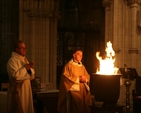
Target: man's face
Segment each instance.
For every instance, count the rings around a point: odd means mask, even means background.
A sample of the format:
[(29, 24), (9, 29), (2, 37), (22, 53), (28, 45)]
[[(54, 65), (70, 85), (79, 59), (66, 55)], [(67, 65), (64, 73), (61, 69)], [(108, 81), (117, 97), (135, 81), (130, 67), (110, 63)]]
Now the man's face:
[(82, 59), (83, 54), (82, 51), (78, 51), (72, 55), (74, 56), (73, 57), (75, 61), (80, 62)]
[(24, 43), (19, 43), (19, 45), (17, 49), (16, 47), (16, 51), (19, 55), (24, 56), (25, 56), (26, 52), (26, 48)]

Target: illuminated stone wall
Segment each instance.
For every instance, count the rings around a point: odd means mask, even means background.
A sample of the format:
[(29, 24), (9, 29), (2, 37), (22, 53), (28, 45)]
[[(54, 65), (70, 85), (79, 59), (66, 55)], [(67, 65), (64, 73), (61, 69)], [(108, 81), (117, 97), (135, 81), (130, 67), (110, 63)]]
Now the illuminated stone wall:
[[(141, 76), (141, 69), (140, 71), (141, 65), (141, 40), (140, 25), (141, 9), (140, 4), (141, 4), (140, 0), (103, 0), (103, 5), (105, 8), (105, 43), (110, 40), (113, 44), (113, 47), (116, 53), (116, 59), (115, 63), (116, 67), (123, 68), (125, 63), (129, 68), (135, 68), (140, 76)], [(119, 100), (119, 103), (125, 104), (126, 100), (126, 94), (125, 96), (126, 89), (124, 85), (125, 84), (121, 85), (121, 92)], [(135, 81), (132, 81), (132, 84), (130, 88), (130, 96), (131, 101), (130, 103), (132, 108), (132, 101), (132, 90), (135, 89)]]

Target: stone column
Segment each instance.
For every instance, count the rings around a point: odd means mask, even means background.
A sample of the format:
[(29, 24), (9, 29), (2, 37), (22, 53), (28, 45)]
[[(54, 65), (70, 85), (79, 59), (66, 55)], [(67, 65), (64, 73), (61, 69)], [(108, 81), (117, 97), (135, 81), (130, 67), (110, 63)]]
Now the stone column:
[(132, 61), (131, 59), (132, 64), (131, 62), (132, 67), (136, 67), (137, 61), (136, 63), (137, 59), (136, 61), (138, 52), (139, 51), (138, 48), (137, 33), (137, 16), (138, 4), (140, 4), (140, 0), (126, 0), (127, 4), (130, 8), (131, 17), (130, 20), (131, 25), (130, 32), (131, 30), (130, 34), (131, 32), (131, 37), (129, 37), (131, 40), (131, 44), (129, 49), (129, 53), (131, 56)]
[[(56, 83), (56, 72), (57, 74), (56, 70), (57, 64), (56, 66), (57, 62), (56, 59), (57, 61), (57, 21), (60, 17), (59, 12), (56, 10), (59, 9), (59, 2), (57, 1), (54, 3), (55, 2), (51, 1), (52, 8), (55, 7), (55, 10), (52, 14), (52, 16), (50, 22), (50, 32), (51, 30), (50, 39), (50, 45), (49, 49), (50, 47), (50, 51), (49, 58), (50, 62), (49, 65), (50, 63), (49, 67), (50, 77), (50, 82), (52, 82)], [(51, 75), (55, 75), (54, 77)]]
[(57, 21), (59, 17), (59, 11), (58, 13), (59, 7), (58, 7), (59, 2), (55, 0), (21, 0), (20, 9), (20, 14), (21, 12), (20, 19), (20, 38), (25, 40), (25, 41), (27, 45), (27, 55), (34, 63), (35, 61), (35, 68), (36, 76), (42, 77), (41, 78), (41, 82), (47, 82), (53, 84), (53, 88), (56, 88), (56, 63), (57, 54), (56, 53), (57, 43), (56, 45), (57, 39)]
[(111, 31), (111, 25), (110, 27), (111, 23), (111, 14), (110, 16), (111, 12), (111, 6), (110, 8), (111, 4), (111, 0), (103, 0), (102, 3), (105, 8), (105, 43), (108, 43), (106, 42), (111, 41), (111, 35), (109, 34), (113, 33)]
[(112, 34), (113, 34), (112, 38), (113, 38), (112, 42), (114, 50), (116, 54), (116, 56), (115, 54), (116, 59), (115, 63), (114, 63), (116, 67), (120, 67), (123, 66), (123, 61), (122, 57), (123, 53), (122, 54), (123, 50), (121, 51), (122, 46), (123, 48), (123, 39), (124, 41), (123, 34), (123, 25), (124, 27), (123, 20), (123, 6), (120, 0), (114, 0), (112, 6), (113, 4), (112, 20), (113, 25), (112, 23), (113, 28), (112, 26), (113, 29)]
[(119, 31), (122, 31), (122, 26), (120, 26), (121, 24), (122, 19), (121, 21), (122, 16), (121, 18), (122, 14), (121, 16), (121, 11), (122, 9), (121, 8), (118, 0), (114, 0), (113, 7), (114, 12), (113, 13), (113, 43), (114, 51), (117, 53), (121, 52), (120, 51), (119, 45), (120, 41), (119, 39), (121, 38), (121, 32)]

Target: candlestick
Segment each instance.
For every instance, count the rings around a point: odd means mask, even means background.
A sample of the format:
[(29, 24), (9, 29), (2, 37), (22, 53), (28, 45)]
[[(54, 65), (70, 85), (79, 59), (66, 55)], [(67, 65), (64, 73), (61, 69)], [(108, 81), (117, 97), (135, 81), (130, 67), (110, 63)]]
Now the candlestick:
[(124, 84), (126, 87), (126, 113), (130, 113), (130, 89), (131, 83), (130, 79), (126, 79), (124, 83)]

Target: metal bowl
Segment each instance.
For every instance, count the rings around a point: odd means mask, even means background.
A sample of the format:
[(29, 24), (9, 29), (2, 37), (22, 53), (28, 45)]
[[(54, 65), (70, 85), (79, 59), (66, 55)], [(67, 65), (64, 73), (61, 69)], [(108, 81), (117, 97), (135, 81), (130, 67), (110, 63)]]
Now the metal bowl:
[(90, 86), (91, 90), (91, 94), (94, 95), (96, 101), (103, 102), (103, 106), (112, 105), (116, 105), (117, 101), (119, 97), (120, 91), (120, 79), (121, 75), (105, 75), (97, 74), (93, 73), (91, 76)]

